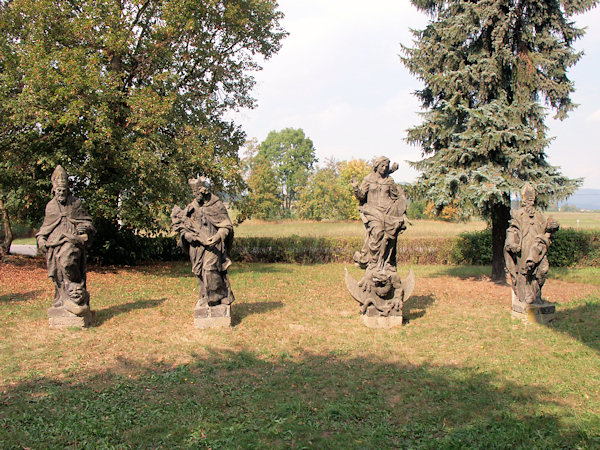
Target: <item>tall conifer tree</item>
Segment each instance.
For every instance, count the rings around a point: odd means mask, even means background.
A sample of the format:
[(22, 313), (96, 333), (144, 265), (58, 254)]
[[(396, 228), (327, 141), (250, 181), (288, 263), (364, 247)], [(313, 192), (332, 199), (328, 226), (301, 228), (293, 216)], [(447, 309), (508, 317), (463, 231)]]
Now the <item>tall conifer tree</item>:
[(578, 61), (583, 54), (574, 50), (573, 43), (584, 34), (584, 30), (576, 27), (569, 17), (595, 7), (599, 0), (411, 0), (411, 4), (431, 16), (430, 22), (424, 30), (413, 30), (415, 40), (413, 48), (404, 47), (403, 63), (424, 83), (424, 88), (416, 93), (424, 108), (422, 124), (408, 130), (407, 140), (422, 147), (424, 159), (411, 164), (422, 172), (418, 183), (439, 210), (456, 199), (463, 207), (472, 207), (491, 220), (493, 240), (492, 279), (504, 279), (503, 243), (510, 216), (510, 192), (518, 192), (525, 181), (534, 185), (541, 203), (566, 197), (581, 184), (581, 179), (574, 180), (561, 175), (558, 169), (548, 164), (545, 151), (551, 142), (544, 122), (550, 106), (558, 119), (564, 119), (575, 106), (569, 96), (575, 89), (567, 74), (568, 69)]

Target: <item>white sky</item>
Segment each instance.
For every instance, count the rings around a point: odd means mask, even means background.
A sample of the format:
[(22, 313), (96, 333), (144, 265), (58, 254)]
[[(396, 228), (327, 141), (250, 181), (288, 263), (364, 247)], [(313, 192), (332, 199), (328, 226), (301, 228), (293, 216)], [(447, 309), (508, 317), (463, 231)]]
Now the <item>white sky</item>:
[[(282, 23), (289, 35), (284, 41), (281, 51), (263, 64), (264, 70), (256, 73), (257, 85), (254, 91), (259, 106), (253, 110), (244, 110), (234, 116), (250, 138), (265, 139), (269, 131), (290, 127), (303, 129), (306, 135), (312, 139), (320, 162), (331, 156), (341, 161), (356, 158), (368, 159), (384, 154), (401, 166), (394, 176), (397, 181), (411, 182), (419, 175), (404, 161), (421, 159), (420, 149), (405, 143), (406, 129), (419, 122), (419, 103), (411, 93), (421, 86), (399, 60), (400, 44), (413, 45), (409, 27), (422, 29), (428, 20), (405, 0), (279, 0), (280, 9), (286, 16)], [(600, 58), (600, 7), (576, 18), (577, 25), (588, 27), (586, 36), (576, 43), (576, 48), (585, 50), (585, 55), (569, 74), (577, 90), (572, 97), (579, 106), (564, 122), (548, 121), (549, 135), (557, 137), (547, 151), (549, 163), (562, 167), (562, 173), (572, 178), (585, 177), (584, 188), (600, 188)]]

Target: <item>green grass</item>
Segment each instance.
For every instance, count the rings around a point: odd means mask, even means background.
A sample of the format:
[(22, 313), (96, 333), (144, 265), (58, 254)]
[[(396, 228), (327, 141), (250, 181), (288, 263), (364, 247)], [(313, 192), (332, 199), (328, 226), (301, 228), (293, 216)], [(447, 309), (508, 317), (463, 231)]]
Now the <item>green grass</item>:
[[(544, 290), (557, 304), (557, 323), (547, 326), (520, 323), (511, 318), (509, 287), (492, 284), (488, 279), (489, 267), (413, 266), (418, 282), (413, 297), (405, 304), (405, 326), (388, 330), (370, 330), (360, 323), (357, 304), (343, 286), (344, 265), (234, 264), (230, 276), (237, 299), (232, 308), (234, 326), (230, 329), (197, 330), (192, 327), (195, 281), (185, 263), (160, 264), (133, 268), (92, 268), (87, 279), (98, 324), (87, 330), (48, 330), (45, 314), (53, 291), (41, 260), (16, 259), (0, 266), (0, 320), (3, 326), (0, 350), (0, 448), (131, 448), (465, 448), (597, 448), (600, 444), (600, 289), (581, 282), (600, 275), (600, 269), (577, 270), (581, 280), (553, 271)], [(347, 267), (356, 278), (362, 271)], [(402, 276), (410, 267), (400, 266)]]
[[(364, 236), (364, 225), (359, 221), (324, 222), (292, 220), (285, 220), (273, 222), (267, 222), (255, 220), (250, 220), (244, 222), (235, 228), (235, 236), (246, 237), (282, 237), (294, 235), (312, 237), (341, 237)], [(412, 220), (413, 226), (409, 225), (407, 230), (402, 234), (402, 238), (419, 238), (436, 236), (441, 237), (451, 237), (466, 231), (473, 231), (485, 229), (487, 225), (484, 221), (476, 220), (463, 223), (456, 223), (428, 220)]]
[(561, 227), (578, 229), (583, 230), (596, 230), (600, 229), (600, 212), (547, 212), (544, 214), (553, 216), (561, 225)]
[(24, 238), (14, 239), (12, 242), (12, 244), (19, 245), (35, 245), (37, 244), (35, 236), (31, 238)]

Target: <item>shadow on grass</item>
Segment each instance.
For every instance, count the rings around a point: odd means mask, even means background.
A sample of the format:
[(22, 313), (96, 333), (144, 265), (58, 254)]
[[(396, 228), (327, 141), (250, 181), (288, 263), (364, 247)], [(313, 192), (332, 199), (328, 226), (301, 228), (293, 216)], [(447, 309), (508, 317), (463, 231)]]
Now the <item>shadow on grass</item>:
[(105, 322), (115, 316), (139, 309), (146, 309), (153, 308), (163, 303), (167, 298), (163, 298), (159, 299), (139, 300), (137, 301), (116, 305), (96, 311), (96, 321), (94, 326), (101, 326)]
[(245, 263), (237, 262), (239, 263), (234, 263), (228, 271), (231, 274), (259, 273), (263, 274), (270, 273), (292, 273), (292, 269), (288, 267), (284, 267), (281, 265), (286, 263)]
[(427, 308), (435, 303), (435, 298), (431, 294), (426, 296), (413, 296), (406, 300), (403, 306), (403, 323), (408, 323), (413, 320), (423, 317), (426, 313)]
[(28, 292), (22, 293), (18, 293), (2, 295), (0, 297), (0, 303), (6, 303), (23, 302), (37, 298), (45, 291), (41, 290), (33, 290)]
[[(90, 268), (89, 272), (94, 272), (100, 274), (117, 274), (124, 270), (130, 273), (135, 273), (145, 275), (163, 276), (173, 278), (182, 278), (193, 277), (190, 263), (187, 259), (186, 261), (171, 261), (165, 262), (149, 263), (137, 266), (94, 266)], [(250, 273), (291, 273), (292, 269), (273, 263), (243, 263), (235, 262), (228, 271), (230, 274), (235, 273), (239, 274)]]
[(463, 265), (459, 266), (445, 266), (440, 268), (435, 272), (430, 275), (434, 277), (441, 276), (455, 277), (463, 279), (475, 279), (479, 280), (484, 279), (489, 279), (491, 274), (491, 266), (476, 266)]
[(70, 382), (48, 377), (36, 377), (6, 388), (0, 395), (1, 448), (50, 447), (240, 448), (403, 448), (408, 447), (441, 448), (552, 448), (597, 447), (600, 443), (591, 425), (586, 426), (570, 408), (549, 400), (550, 394), (541, 386), (523, 386), (504, 380), (498, 375), (461, 367), (395, 364), (368, 358), (348, 358), (333, 354), (304, 353), (292, 359), (286, 354), (268, 360), (256, 353), (214, 350), (209, 357), (198, 357), (190, 364), (171, 366), (160, 364), (141, 366), (131, 361), (117, 361), (118, 366), (100, 373), (77, 373)]
[(232, 326), (238, 325), (245, 317), (256, 314), (261, 314), (266, 313), (272, 310), (283, 307), (283, 303), (280, 301), (265, 301), (267, 302), (243, 303), (235, 303), (235, 307), (232, 307)]
[(567, 309), (557, 308), (554, 321), (546, 325), (555, 330), (567, 334), (600, 353), (600, 299), (596, 297), (595, 299), (586, 301), (581, 305), (574, 308)]

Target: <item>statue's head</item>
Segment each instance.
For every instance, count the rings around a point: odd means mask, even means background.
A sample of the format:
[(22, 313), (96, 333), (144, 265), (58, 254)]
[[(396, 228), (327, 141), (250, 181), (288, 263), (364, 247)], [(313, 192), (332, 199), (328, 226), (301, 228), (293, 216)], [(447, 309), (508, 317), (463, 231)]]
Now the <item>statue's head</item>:
[(526, 182), (521, 191), (522, 197), (522, 206), (525, 207), (533, 207), (535, 202), (536, 194), (535, 190), (531, 184)]
[(374, 283), (376, 293), (380, 298), (384, 298), (388, 296), (393, 286), (391, 275), (385, 272), (381, 271), (373, 274), (372, 278)]
[(83, 282), (66, 281), (65, 285), (68, 297), (72, 301), (77, 304), (81, 304), (85, 299), (86, 291)]
[(379, 157), (374, 160), (373, 165), (373, 170), (383, 176), (386, 176), (389, 172), (390, 161), (389, 158), (382, 156)]
[(62, 166), (58, 165), (55, 169), (51, 177), (52, 184), (54, 193), (57, 199), (61, 204), (65, 204), (69, 193), (68, 175)]
[(207, 178), (201, 176), (197, 178), (188, 180), (188, 184), (189, 184), (192, 190), (194, 196), (196, 200), (200, 201), (206, 198), (210, 195), (209, 187)]

